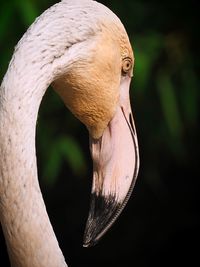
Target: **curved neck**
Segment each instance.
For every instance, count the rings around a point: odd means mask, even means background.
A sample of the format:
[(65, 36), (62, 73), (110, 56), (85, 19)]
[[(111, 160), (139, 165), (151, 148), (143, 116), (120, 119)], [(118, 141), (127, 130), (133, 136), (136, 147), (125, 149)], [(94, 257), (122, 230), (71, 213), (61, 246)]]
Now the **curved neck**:
[[(35, 132), (38, 109), (42, 98), (47, 88), (52, 80), (52, 70), (49, 64), (53, 64), (52, 59), (52, 54), (45, 52), (45, 45), (42, 41), (32, 47), (30, 40), (34, 38), (34, 26), (31, 34), (26, 34), (19, 43), (0, 88), (0, 192), (0, 219), (5, 237), (10, 259), (12, 266), (19, 267), (26, 267), (30, 266), (35, 267), (67, 267), (62, 253), (60, 249), (49, 219), (47, 213), (38, 182), (35, 146)], [(42, 59), (35, 57), (34, 53), (41, 56), (43, 50)]]
[[(40, 66), (29, 72), (29, 68), (25, 68), (27, 72), (23, 73), (16, 67), (19, 65), (20, 57), (17, 53), (16, 56), (12, 61), (0, 89), (0, 188), (0, 218), (3, 229), (12, 266), (19, 267), (25, 267), (29, 266), (36, 267), (62, 267), (67, 266), (57, 241), (47, 214), (45, 206), (38, 183), (35, 147), (35, 132), (38, 109), (43, 95), (50, 81), (47, 74), (44, 79), (41, 75)], [(30, 74), (30, 79), (25, 80), (21, 77), (29, 77)]]

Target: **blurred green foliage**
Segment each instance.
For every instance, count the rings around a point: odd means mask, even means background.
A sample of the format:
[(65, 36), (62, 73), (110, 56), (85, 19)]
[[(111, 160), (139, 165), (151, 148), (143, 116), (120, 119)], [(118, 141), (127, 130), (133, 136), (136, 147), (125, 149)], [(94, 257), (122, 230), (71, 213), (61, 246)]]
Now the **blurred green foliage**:
[[(147, 186), (160, 203), (167, 201), (171, 203), (167, 210), (173, 210), (174, 203), (179, 203), (177, 199), (180, 199), (182, 205), (190, 203), (190, 207), (194, 207), (193, 195), (196, 187), (195, 172), (198, 168), (198, 146), (199, 124), (198, 126), (200, 93), (199, 86), (199, 61), (198, 26), (197, 22), (198, 12), (196, 1), (172, 1), (138, 0), (134, 1), (106, 0), (101, 2), (107, 5), (120, 17), (126, 28), (133, 46), (135, 58), (134, 74), (131, 91), (131, 99), (140, 147), (141, 163), (139, 178), (143, 186)], [(86, 129), (68, 112), (59, 98), (50, 87), (40, 108), (37, 131), (37, 149), (39, 170), (42, 182), (53, 187), (60, 176), (65, 165), (69, 168), (71, 172), (80, 180), (87, 175), (87, 167), (89, 160), (85, 142), (87, 133)], [(40, 13), (57, 1), (51, 0), (2, 0), (0, 10), (0, 81), (5, 73), (15, 45), (27, 28)], [(188, 220), (189, 213), (187, 209), (183, 210), (177, 207), (183, 219), (176, 218), (177, 225), (195, 223), (195, 219)], [(145, 203), (155, 203), (152, 196), (151, 201), (144, 198)], [(190, 174), (190, 179), (184, 177), (184, 173)], [(188, 183), (193, 183), (193, 187), (188, 187)], [(166, 218), (166, 224), (170, 224)], [(180, 180), (178, 175), (182, 175)], [(187, 188), (191, 189), (190, 193)]]

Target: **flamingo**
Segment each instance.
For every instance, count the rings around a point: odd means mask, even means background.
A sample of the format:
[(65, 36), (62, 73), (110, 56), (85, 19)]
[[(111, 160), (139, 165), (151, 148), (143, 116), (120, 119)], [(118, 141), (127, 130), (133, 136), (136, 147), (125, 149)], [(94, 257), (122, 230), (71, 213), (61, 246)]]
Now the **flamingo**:
[(35, 145), (35, 133), (38, 110), (43, 96), (50, 84), (63, 100), (66, 106), (88, 129), (90, 138), (90, 149), (93, 162), (93, 179), (90, 210), (84, 234), (84, 246), (88, 247), (96, 244), (118, 217), (128, 200), (135, 184), (139, 166), (139, 157), (137, 137), (129, 99), (129, 88), (133, 71), (134, 59), (132, 49), (125, 28), (117, 16), (105, 6), (95, 1), (89, 0), (63, 0), (48, 9), (36, 19), (18, 43), (0, 87), (0, 218), (11, 265), (17, 267), (62, 267), (67, 266), (50, 222), (42, 196), (38, 181)]

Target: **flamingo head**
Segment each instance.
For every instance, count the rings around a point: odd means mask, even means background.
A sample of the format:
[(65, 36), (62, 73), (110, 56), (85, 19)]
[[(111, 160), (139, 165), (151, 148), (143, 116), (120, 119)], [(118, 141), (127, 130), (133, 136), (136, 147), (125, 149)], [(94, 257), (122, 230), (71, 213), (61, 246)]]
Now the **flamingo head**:
[(53, 86), (70, 110), (88, 129), (90, 137), (90, 148), (93, 161), (93, 180), (90, 211), (86, 226), (84, 237), (84, 246), (90, 246), (95, 244), (111, 226), (121, 212), (128, 200), (134, 186), (138, 171), (139, 161), (137, 137), (132, 114), (129, 97), (129, 88), (133, 71), (134, 59), (132, 49), (126, 32), (120, 21), (115, 19), (105, 20), (99, 23), (99, 31), (91, 36), (90, 39), (83, 43), (81, 48), (83, 52), (77, 51), (80, 56), (70, 64), (66, 72), (61, 75), (53, 82)]

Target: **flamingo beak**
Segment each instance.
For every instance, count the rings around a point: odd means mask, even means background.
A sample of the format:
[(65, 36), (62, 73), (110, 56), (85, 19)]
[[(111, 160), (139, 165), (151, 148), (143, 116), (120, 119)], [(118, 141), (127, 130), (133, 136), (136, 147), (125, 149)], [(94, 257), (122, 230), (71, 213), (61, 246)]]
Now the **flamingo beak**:
[(139, 164), (139, 155), (137, 137), (129, 99), (129, 95), (130, 77), (122, 77), (120, 88), (120, 93), (119, 102), (114, 116), (109, 123), (102, 136), (96, 140), (90, 137), (90, 148), (93, 161), (93, 183), (92, 188), (90, 209), (85, 231), (84, 236), (84, 242), (83, 246), (87, 247), (95, 245), (113, 224), (116, 220), (127, 203), (134, 187), (138, 172)]

